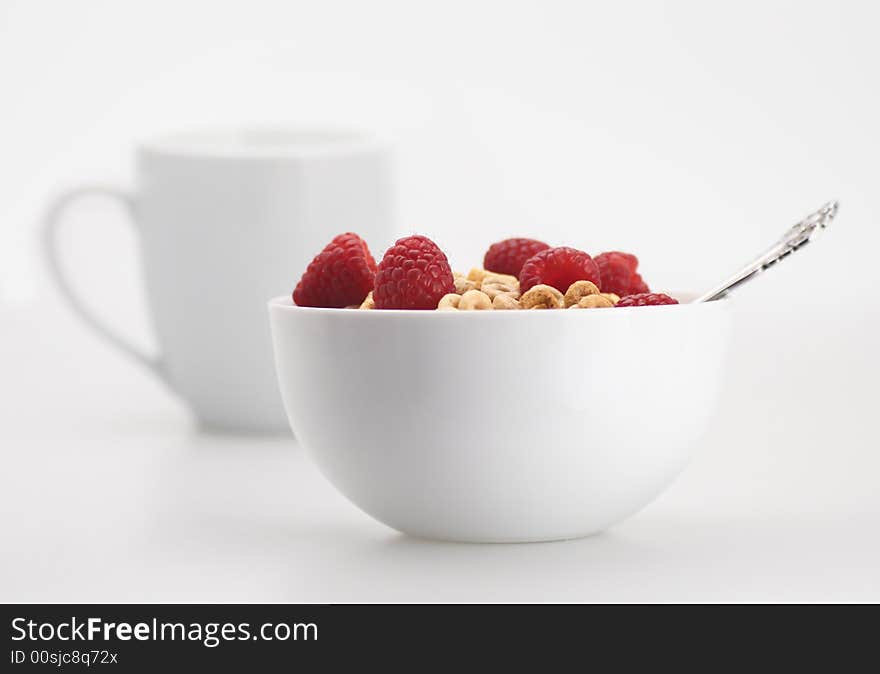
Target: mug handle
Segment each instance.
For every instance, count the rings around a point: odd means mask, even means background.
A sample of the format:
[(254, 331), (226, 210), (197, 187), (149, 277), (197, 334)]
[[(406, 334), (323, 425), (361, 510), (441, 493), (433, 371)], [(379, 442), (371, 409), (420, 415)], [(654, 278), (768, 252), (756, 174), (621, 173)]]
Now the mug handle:
[(89, 196), (101, 196), (113, 199), (122, 204), (128, 214), (130, 222), (134, 223), (135, 205), (133, 197), (125, 191), (116, 188), (96, 185), (77, 188), (62, 194), (51, 203), (46, 215), (43, 228), (43, 249), (53, 279), (62, 295), (82, 321), (109, 343), (151, 371), (168, 385), (168, 379), (160, 357), (148, 355), (125, 340), (96, 317), (80, 299), (67, 279), (60, 263), (58, 236), (62, 219), (68, 208), (81, 198)]

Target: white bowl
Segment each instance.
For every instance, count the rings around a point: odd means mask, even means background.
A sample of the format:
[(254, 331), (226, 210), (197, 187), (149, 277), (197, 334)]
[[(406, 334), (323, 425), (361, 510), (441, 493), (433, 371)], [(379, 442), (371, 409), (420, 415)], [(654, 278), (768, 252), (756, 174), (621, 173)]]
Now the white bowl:
[(425, 538), (478, 542), (524, 542), (572, 538), (597, 533), (639, 510), (659, 494), (682, 470), (714, 413), (729, 333), (729, 302), (616, 309), (470, 312), (398, 311), (299, 308), (286, 297), (270, 301), (269, 308), (279, 382), (292, 430), (332, 484), (364, 512), (401, 532)]

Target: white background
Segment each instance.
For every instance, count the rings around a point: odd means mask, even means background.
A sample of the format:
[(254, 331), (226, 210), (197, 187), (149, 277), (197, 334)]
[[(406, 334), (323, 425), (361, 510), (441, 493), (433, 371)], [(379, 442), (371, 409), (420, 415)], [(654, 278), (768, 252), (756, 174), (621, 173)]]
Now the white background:
[[(0, 600), (206, 600), (324, 601), (369, 600), (880, 600), (880, 442), (876, 421), (880, 316), (876, 260), (880, 250), (880, 43), (875, 36), (880, 14), (872, 2), (647, 3), (519, 2), (55, 2), (0, 0), (0, 504)], [(786, 226), (830, 198), (841, 200), (841, 215), (823, 239), (739, 293), (734, 355), (722, 410), (701, 454), (669, 491), (635, 518), (596, 538), (564, 543), (516, 546), (471, 546), (428, 543), (401, 537), (359, 513), (327, 485), (292, 440), (206, 436), (195, 433), (185, 411), (145, 374), (94, 340), (60, 303), (38, 254), (38, 224), (50, 194), (84, 180), (131, 184), (131, 149), (136, 139), (168, 131), (201, 127), (325, 123), (371, 128), (398, 141), (401, 230), (434, 236), (458, 268), (478, 262), (488, 242), (516, 233), (599, 252), (613, 247), (637, 253), (652, 287), (699, 289), (712, 284), (773, 240)], [(133, 236), (108, 205), (87, 203), (72, 216), (65, 234), (67, 263), (95, 307), (139, 343), (150, 345)]]

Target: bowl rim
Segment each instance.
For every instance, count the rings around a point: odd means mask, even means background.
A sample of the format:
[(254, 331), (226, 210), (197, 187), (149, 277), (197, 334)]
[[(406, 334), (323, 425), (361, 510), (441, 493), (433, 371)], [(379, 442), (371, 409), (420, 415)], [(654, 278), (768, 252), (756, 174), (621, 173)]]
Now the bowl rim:
[[(438, 316), (480, 315), (487, 316), (551, 315), (568, 314), (579, 315), (583, 313), (602, 316), (612, 315), (621, 316), (631, 316), (634, 309), (638, 315), (644, 314), (645, 309), (652, 310), (646, 315), (654, 315), (661, 311), (672, 312), (689, 310), (710, 311), (719, 311), (729, 306), (730, 302), (729, 296), (712, 301), (697, 303), (686, 301), (676, 304), (645, 307), (621, 307), (612, 312), (602, 311), (572, 312), (564, 310), (530, 311), (439, 311), (435, 309), (404, 310), (396, 309), (375, 309), (362, 311), (348, 308), (302, 307), (293, 304), (291, 295), (282, 295), (271, 298), (268, 302), (268, 310), (287, 313), (323, 315), (351, 315), (374, 316), (385, 315), (404, 316), (408, 315), (421, 316), (431, 315)], [(670, 296), (676, 297), (697, 298), (698, 292), (676, 292)]]

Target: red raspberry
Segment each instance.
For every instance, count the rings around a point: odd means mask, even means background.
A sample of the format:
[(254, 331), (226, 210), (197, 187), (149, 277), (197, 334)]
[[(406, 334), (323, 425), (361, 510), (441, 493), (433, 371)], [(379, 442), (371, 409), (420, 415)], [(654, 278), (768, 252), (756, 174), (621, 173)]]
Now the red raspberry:
[(318, 307), (339, 308), (361, 303), (373, 288), (376, 271), (376, 264), (365, 241), (353, 233), (345, 233), (337, 236), (312, 260), (293, 293), (293, 300), (296, 305), (306, 307)]
[(564, 293), (572, 283), (581, 280), (589, 280), (601, 288), (599, 268), (588, 253), (569, 247), (557, 247), (544, 250), (534, 255), (525, 262), (519, 274), (520, 290), (524, 293), (534, 286), (540, 284), (550, 285)]
[(620, 299), (615, 306), (615, 308), (622, 307), (634, 307), (662, 305), (680, 304), (677, 300), (669, 296), (662, 293), (640, 293), (626, 296)]
[(491, 245), (484, 257), (483, 267), (487, 270), (502, 274), (506, 274), (518, 277), (524, 263), (535, 254), (550, 247), (548, 244), (533, 239), (523, 238), (509, 238)]
[(414, 235), (399, 239), (385, 254), (379, 265), (373, 297), (376, 309), (435, 309), (440, 299), (446, 294), (455, 292), (453, 276), (446, 256), (436, 244), (425, 236)]
[(601, 290), (607, 293), (614, 293), (621, 297), (633, 294), (649, 292), (649, 288), (637, 272), (638, 260), (635, 255), (616, 251), (612, 252), (601, 253), (594, 258), (600, 272), (602, 281)]

